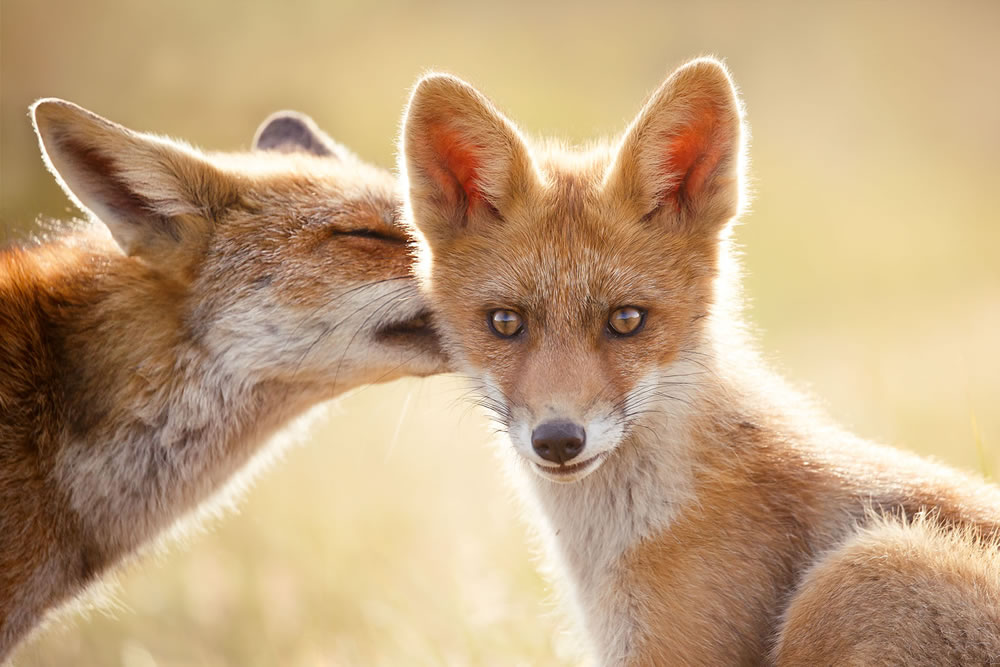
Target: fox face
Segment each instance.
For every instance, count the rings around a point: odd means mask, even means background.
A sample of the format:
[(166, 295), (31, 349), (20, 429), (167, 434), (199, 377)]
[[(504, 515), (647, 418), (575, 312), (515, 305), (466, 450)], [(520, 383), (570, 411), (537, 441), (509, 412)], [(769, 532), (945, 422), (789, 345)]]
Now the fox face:
[[(206, 154), (178, 142), (129, 130), (62, 100), (41, 100), (31, 110), (47, 165), (72, 199), (106, 226), (110, 235), (85, 234), (76, 241), (80, 257), (91, 255), (92, 244), (117, 244), (128, 258), (114, 268), (116, 299), (135, 298), (136, 325), (148, 336), (184, 339), (203, 353), (190, 363), (212, 365), (221, 375), (252, 376), (253, 381), (313, 386), (328, 395), (362, 383), (443, 371), (444, 358), (424, 319), (427, 309), (412, 280), (410, 238), (398, 220), (399, 201), (391, 174), (364, 163), (326, 136), (306, 117), (287, 112), (275, 115), (259, 129), (254, 152)], [(127, 340), (110, 352), (123, 368), (142, 368), (147, 375), (157, 373), (154, 359), (132, 359)]]
[(509, 432), (514, 449), (544, 478), (565, 483), (580, 479), (595, 471), (647, 421), (651, 403), (684, 405), (684, 388), (699, 370), (698, 349), (714, 303), (721, 234), (739, 209), (743, 114), (727, 71), (714, 60), (697, 60), (678, 70), (656, 91), (618, 142), (576, 152), (558, 147), (534, 148), (508, 119), (468, 84), (448, 75), (427, 75), (414, 89), (405, 118), (401, 153), (408, 186), (408, 216), (425, 241), (420, 272), (435, 309), (440, 334), (458, 366), (475, 378), (485, 404)]

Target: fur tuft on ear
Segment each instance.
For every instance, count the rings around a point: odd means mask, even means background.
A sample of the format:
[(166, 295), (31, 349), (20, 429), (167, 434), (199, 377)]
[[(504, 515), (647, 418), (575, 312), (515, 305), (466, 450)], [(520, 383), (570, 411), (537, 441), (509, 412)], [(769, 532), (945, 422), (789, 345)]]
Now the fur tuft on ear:
[(665, 217), (674, 224), (694, 229), (719, 230), (739, 212), (742, 193), (743, 113), (735, 88), (725, 68), (720, 62), (710, 58), (701, 58), (688, 63), (674, 72), (651, 97), (624, 135), (615, 158), (606, 175), (606, 184), (621, 196), (641, 203), (649, 218)]
[(330, 157), (345, 160), (351, 153), (321, 130), (309, 116), (295, 111), (283, 110), (271, 114), (258, 128), (253, 141), (253, 149), (258, 150), (270, 150), (284, 153), (303, 152), (322, 157)]
[(538, 175), (526, 145), (518, 130), (491, 102), (462, 80), (446, 74), (430, 74), (420, 80), (413, 91), (404, 117), (400, 169), (409, 184), (408, 200), (416, 225), (432, 244), (450, 239), (487, 220), (497, 223), (502, 217), (503, 208)]
[(217, 169), (195, 150), (173, 141), (134, 132), (63, 100), (43, 98), (30, 108), (34, 126), (46, 164), (66, 193), (80, 208), (91, 213), (108, 227), (114, 239), (126, 254), (151, 258), (164, 254), (174, 256), (178, 247), (190, 246), (206, 236), (213, 220), (222, 210), (238, 201), (237, 182)]

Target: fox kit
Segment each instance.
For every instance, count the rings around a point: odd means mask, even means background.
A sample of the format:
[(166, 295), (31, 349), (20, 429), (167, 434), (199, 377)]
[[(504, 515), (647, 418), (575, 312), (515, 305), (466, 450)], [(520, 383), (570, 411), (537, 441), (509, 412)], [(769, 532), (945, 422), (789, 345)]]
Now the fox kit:
[(582, 152), (531, 144), (497, 108), (470, 86), (449, 75), (431, 74), (417, 83), (404, 120), (401, 164), (408, 187), (407, 214), (424, 239), (419, 271), (444, 344), (458, 368), (476, 378), (484, 400), (508, 435), (527, 495), (540, 511), (544, 534), (598, 663), (646, 665), (879, 665), (996, 664), (1000, 659), (1000, 490), (908, 455), (860, 440), (824, 422), (760, 365), (742, 341), (734, 263), (727, 236), (740, 208), (744, 136), (742, 107), (726, 69), (713, 59), (698, 59), (678, 69), (656, 91), (618, 141)]
[(0, 663), (51, 608), (68, 600), (220, 490), (254, 459), (278, 428), (313, 405), (361, 384), (442, 371), (443, 358), (422, 316), (426, 309), (412, 278), (408, 236), (397, 222), (399, 202), (391, 174), (363, 163), (319, 131), (308, 118), (286, 112), (273, 116), (257, 134), (255, 153), (207, 154), (173, 141), (130, 131), (62, 100), (42, 100), (31, 109), (46, 164), (73, 201), (92, 214), (92, 221), (42, 241), (0, 251), (0, 570)]

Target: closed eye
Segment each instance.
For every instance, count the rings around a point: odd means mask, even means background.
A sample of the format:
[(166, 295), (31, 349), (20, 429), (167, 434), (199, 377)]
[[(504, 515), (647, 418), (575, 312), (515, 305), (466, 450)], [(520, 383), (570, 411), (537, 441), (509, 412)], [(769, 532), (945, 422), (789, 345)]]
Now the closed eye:
[(405, 238), (388, 234), (378, 230), (370, 228), (357, 228), (359, 229), (337, 230), (333, 231), (335, 236), (343, 236), (359, 238), (367, 238), (389, 243), (400, 244), (404, 244), (407, 242)]

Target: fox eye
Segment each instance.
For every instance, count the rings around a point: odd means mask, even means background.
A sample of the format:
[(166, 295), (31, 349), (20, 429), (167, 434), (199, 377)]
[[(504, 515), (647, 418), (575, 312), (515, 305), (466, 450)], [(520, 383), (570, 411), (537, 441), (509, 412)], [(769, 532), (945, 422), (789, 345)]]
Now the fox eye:
[(388, 234), (379, 230), (368, 228), (356, 228), (358, 229), (338, 230), (334, 231), (334, 235), (344, 237), (366, 238), (385, 242), (396, 243), (405, 243), (405, 239)]
[(380, 232), (373, 229), (363, 228), (353, 229), (339, 232), (340, 235), (345, 236), (351, 236), (363, 238), (369, 238), (381, 240), (385, 240), (388, 238), (386, 234)]
[(608, 327), (613, 334), (620, 336), (630, 336), (635, 334), (641, 329), (645, 319), (646, 312), (636, 307), (629, 306), (616, 309), (611, 314), (608, 321)]
[(510, 338), (515, 336), (523, 330), (523, 321), (520, 315), (512, 310), (502, 309), (492, 310), (488, 315), (488, 322), (491, 329), (498, 335), (505, 338)]
[(369, 239), (375, 241), (400, 245), (404, 245), (408, 243), (407, 238), (400, 232), (394, 230), (377, 227), (365, 227), (345, 228), (338, 225), (327, 227), (325, 233), (335, 239), (344, 239), (348, 238), (363, 239)]

